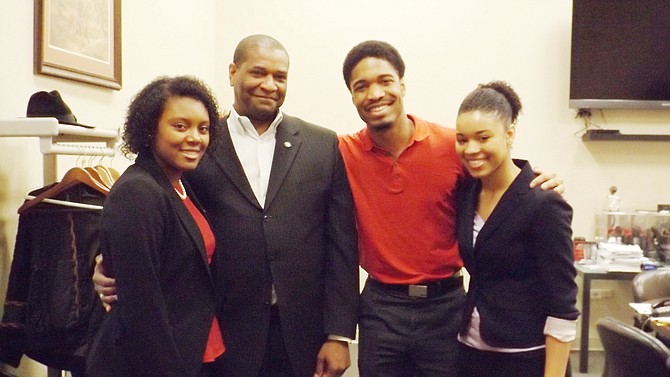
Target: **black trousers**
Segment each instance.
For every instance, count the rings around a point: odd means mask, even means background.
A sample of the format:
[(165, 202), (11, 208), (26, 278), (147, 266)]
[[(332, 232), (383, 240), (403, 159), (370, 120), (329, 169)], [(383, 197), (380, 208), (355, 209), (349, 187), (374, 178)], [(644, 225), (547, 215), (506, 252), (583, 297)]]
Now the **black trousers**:
[(294, 377), (294, 373), (290, 362), (288, 356), (285, 345), (279, 317), (279, 309), (275, 304), (271, 310), (270, 326), (266, 350), (259, 375), (259, 377)]
[[(271, 308), (270, 322), (266, 348), (257, 377), (295, 377), (293, 369), (288, 357), (288, 354), (285, 346), (283, 334), (279, 317), (279, 310), (276, 305)], [(226, 358), (226, 352), (217, 361), (217, 370), (218, 374), (210, 376), (209, 377), (236, 377), (236, 373), (228, 366)], [(207, 377), (209, 376), (198, 376), (201, 377)]]
[(485, 351), (478, 350), (465, 345), (461, 344), (460, 357), (461, 376), (466, 377), (517, 377), (521, 375), (525, 377), (542, 377), (544, 374), (544, 368), (545, 354), (544, 349), (533, 351), (517, 353), (508, 353)]
[(457, 334), (460, 329), (464, 292), (461, 277), (455, 278), (437, 291), (427, 290), (427, 297), (413, 297), (402, 287), (385, 285), (368, 279), (361, 296), (361, 318), (359, 322), (360, 339), (359, 346), (359, 371), (361, 377), (458, 377), (457, 365), (459, 344)]
[[(507, 353), (484, 351), (478, 350), (461, 343), (460, 356), (461, 377), (515, 377), (519, 376), (532, 377), (540, 377), (544, 376), (545, 355), (546, 355), (545, 349), (519, 353)], [(566, 371), (566, 377), (572, 376), (569, 360)]]
[(214, 362), (204, 363), (198, 375), (198, 377), (218, 377), (220, 374), (218, 363), (216, 361)]

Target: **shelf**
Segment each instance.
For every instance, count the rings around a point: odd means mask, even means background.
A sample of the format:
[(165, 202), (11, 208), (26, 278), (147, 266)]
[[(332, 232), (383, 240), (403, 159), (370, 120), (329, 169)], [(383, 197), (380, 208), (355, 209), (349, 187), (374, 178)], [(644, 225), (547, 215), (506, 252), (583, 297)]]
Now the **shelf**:
[[(28, 118), (0, 119), (0, 137), (39, 137), (40, 151), (43, 156), (43, 180), (45, 184), (56, 181), (57, 164), (56, 157), (58, 155), (101, 156), (111, 157), (115, 155), (115, 148), (120, 136), (119, 130), (88, 128), (64, 124), (60, 124), (56, 118), (48, 118)], [(92, 143), (104, 143), (104, 145), (89, 145)]]
[(582, 141), (670, 141), (670, 135), (654, 134), (621, 134), (619, 130), (598, 129), (596, 130), (587, 130), (582, 136)]
[(39, 137), (46, 136), (69, 136), (90, 139), (118, 139), (118, 130), (90, 128), (65, 124), (60, 124), (56, 118), (46, 118), (27, 118), (5, 119), (0, 119), (0, 136), (7, 136), (26, 137), (35, 136)]
[[(88, 128), (58, 123), (57, 118), (17, 118), (15, 119), (0, 119), (0, 137), (38, 137), (40, 141), (40, 152), (45, 155), (53, 154), (70, 155), (81, 155), (114, 156), (115, 152), (115, 146), (119, 138), (119, 130)], [(91, 142), (104, 142), (105, 146), (94, 146), (68, 143), (76, 143)]]

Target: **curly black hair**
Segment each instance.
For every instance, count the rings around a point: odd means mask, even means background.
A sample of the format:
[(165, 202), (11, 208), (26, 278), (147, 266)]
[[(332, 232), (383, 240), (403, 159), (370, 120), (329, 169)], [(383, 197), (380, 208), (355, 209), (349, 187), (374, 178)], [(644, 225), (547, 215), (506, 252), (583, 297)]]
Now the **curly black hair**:
[(458, 114), (479, 110), (479, 111), (496, 114), (501, 120), (505, 121), (510, 125), (516, 123), (518, 116), (521, 112), (522, 106), (519, 96), (507, 82), (501, 81), (493, 81), (486, 84), (479, 84), (477, 88), (468, 94), (462, 102), (458, 110)]
[(218, 103), (209, 86), (199, 79), (192, 76), (178, 76), (172, 77), (162, 76), (155, 79), (143, 88), (132, 100), (127, 111), (122, 140), (121, 150), (125, 157), (130, 158), (134, 155), (151, 153), (158, 123), (163, 112), (168, 99), (172, 97), (187, 97), (201, 102), (206, 109), (210, 120), (209, 134), (210, 138), (210, 148), (216, 140), (219, 131), (220, 117), (221, 119)]
[(401, 56), (395, 47), (386, 42), (373, 40), (369, 40), (360, 43), (351, 49), (345, 58), (343, 65), (343, 77), (348, 90), (350, 88), (351, 74), (357, 64), (364, 59), (370, 57), (377, 58), (388, 61), (394, 68), (398, 74), (400, 79), (404, 78), (405, 69), (405, 65)]

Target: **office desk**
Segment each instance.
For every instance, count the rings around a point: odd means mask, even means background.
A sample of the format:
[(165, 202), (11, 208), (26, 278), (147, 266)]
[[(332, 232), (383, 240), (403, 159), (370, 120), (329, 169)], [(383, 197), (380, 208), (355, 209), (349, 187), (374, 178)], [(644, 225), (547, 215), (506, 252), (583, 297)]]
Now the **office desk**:
[(583, 281), (582, 294), (582, 306), (580, 336), (579, 367), (579, 373), (588, 373), (589, 329), (590, 331), (590, 306), (591, 284), (591, 280), (624, 280), (631, 281), (640, 271), (606, 271), (599, 269), (592, 269), (587, 265), (575, 264), (578, 276), (582, 276)]

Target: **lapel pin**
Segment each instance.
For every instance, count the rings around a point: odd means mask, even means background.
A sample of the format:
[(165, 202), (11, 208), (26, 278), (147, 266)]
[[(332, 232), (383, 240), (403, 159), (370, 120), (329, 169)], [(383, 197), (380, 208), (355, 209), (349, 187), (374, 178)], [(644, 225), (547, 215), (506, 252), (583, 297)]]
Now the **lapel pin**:
[(287, 142), (284, 142), (284, 146), (287, 148), (291, 148), (292, 146), (292, 145), (289, 141), (285, 141)]

